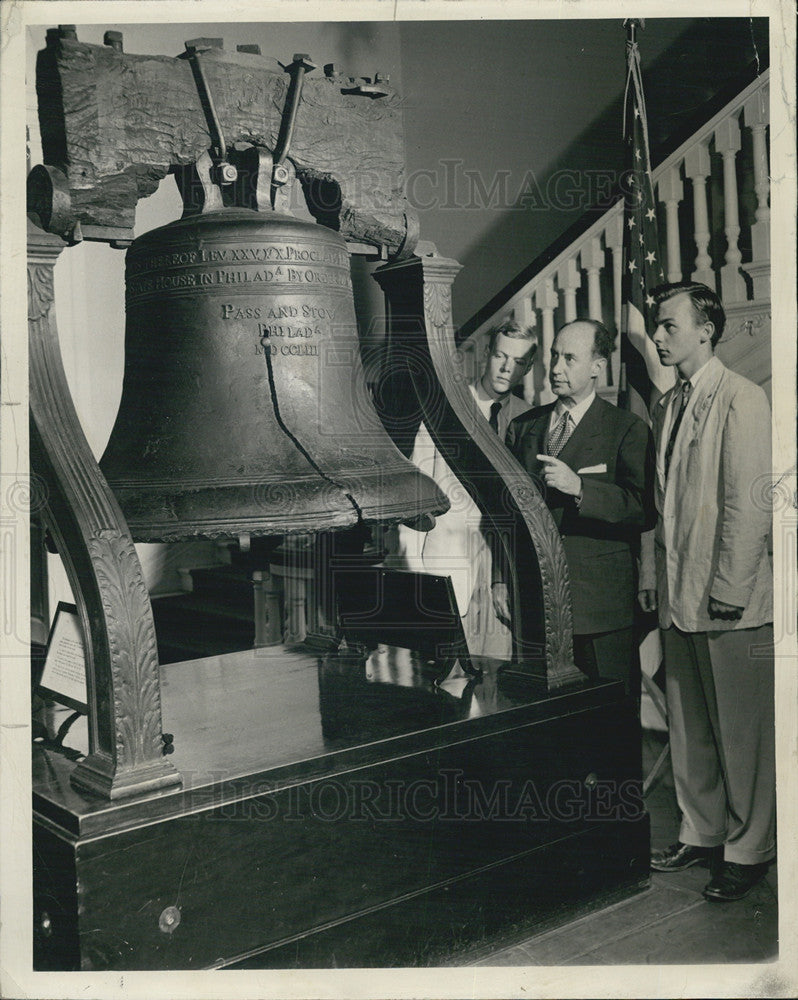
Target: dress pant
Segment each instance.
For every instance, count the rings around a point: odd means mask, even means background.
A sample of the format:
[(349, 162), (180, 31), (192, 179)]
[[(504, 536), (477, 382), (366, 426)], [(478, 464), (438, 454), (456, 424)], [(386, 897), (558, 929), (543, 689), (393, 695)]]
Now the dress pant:
[(633, 627), (591, 634), (575, 634), (573, 638), (575, 663), (590, 679), (619, 680), (623, 682), (625, 693), (633, 697), (639, 707), (640, 691), (640, 678), (639, 657), (635, 648)]
[(724, 860), (744, 864), (763, 863), (775, 856), (775, 767), (773, 625), (766, 625), (751, 629), (686, 633), (673, 626), (662, 631), (665, 662), (670, 745), (677, 800), (683, 816), (679, 838), (685, 844), (706, 847), (724, 845)]

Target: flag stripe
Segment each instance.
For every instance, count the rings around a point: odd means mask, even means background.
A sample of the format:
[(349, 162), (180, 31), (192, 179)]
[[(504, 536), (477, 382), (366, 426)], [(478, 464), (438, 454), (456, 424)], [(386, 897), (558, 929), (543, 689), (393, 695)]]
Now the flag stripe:
[(650, 335), (653, 326), (650, 314), (653, 303), (651, 289), (665, 280), (661, 259), (655, 198), (649, 158), (645, 103), (642, 90), (639, 51), (636, 43), (627, 42), (627, 74), (625, 138), (628, 152), (628, 166), (624, 176), (625, 193), (623, 299), (625, 307), (621, 335), (621, 357), (625, 367), (627, 383), (645, 402), (648, 410), (656, 399), (674, 383), (673, 370), (661, 365)]

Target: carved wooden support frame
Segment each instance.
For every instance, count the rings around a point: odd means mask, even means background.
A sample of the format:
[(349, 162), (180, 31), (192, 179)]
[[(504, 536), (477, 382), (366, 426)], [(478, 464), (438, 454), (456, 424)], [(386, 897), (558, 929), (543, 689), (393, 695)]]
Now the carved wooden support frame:
[[(455, 346), (451, 309), (451, 284), (462, 266), (453, 260), (433, 255), (387, 264), (374, 273), (385, 294), (389, 336), (385, 396), (386, 422), (406, 452), (422, 417), (443, 457), (467, 489), (502, 542), (516, 611), (513, 632), (513, 671), (544, 678), (549, 692), (585, 679), (573, 662), (573, 622), (567, 566), (559, 533), (547, 507), (527, 473), (502, 444), (476, 410)], [(409, 379), (418, 403), (415, 416), (405, 388)]]
[(152, 611), (138, 556), (122, 514), (94, 458), (77, 417), (63, 368), (53, 308), (54, 295), (53, 268), (65, 242), (29, 224), (28, 239), (29, 388), (31, 423), (31, 467), (44, 481), (48, 497), (41, 514), (57, 545), (71, 583), (86, 639), (86, 665), (89, 711), (89, 754), (74, 769), (71, 781), (77, 788), (91, 790), (108, 799), (118, 799), (181, 783), (181, 776), (163, 755), (159, 666)]

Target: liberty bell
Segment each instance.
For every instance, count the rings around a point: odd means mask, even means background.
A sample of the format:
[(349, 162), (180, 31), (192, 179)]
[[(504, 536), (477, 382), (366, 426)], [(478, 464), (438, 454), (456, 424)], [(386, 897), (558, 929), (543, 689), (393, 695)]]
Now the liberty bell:
[(176, 221), (139, 237), (128, 250), (126, 264), (126, 337), (123, 391), (119, 412), (101, 465), (137, 541), (318, 531), (377, 521), (397, 521), (446, 510), (449, 503), (434, 483), (401, 455), (383, 428), (370, 398), (361, 364), (346, 242), (336, 232), (284, 215), (233, 207)]
[[(303, 57), (296, 57), (276, 152), (258, 148), (254, 208), (229, 195), (238, 170), (229, 160), (196, 51), (186, 44), (213, 142), (189, 181), (178, 177), (185, 203), (184, 217), (137, 238), (127, 252), (125, 368), (121, 404), (101, 465), (136, 541), (171, 541), (196, 537), (286, 534), (343, 528), (359, 523), (404, 521), (444, 512), (450, 504), (437, 485), (403, 457), (384, 429), (371, 401), (361, 363), (347, 245), (337, 232), (274, 210), (276, 192), (289, 175), (286, 156), (304, 70), (313, 66)], [(189, 203), (201, 187), (203, 203)]]

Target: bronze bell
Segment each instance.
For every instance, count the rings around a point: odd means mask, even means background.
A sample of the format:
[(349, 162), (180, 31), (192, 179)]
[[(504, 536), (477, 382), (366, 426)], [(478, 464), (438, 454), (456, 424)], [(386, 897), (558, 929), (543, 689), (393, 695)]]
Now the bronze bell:
[(126, 262), (126, 359), (121, 405), (101, 466), (137, 541), (161, 541), (243, 534), (260, 535), (318, 531), (377, 521), (392, 522), (445, 511), (449, 503), (435, 484), (401, 455), (383, 428), (369, 395), (360, 360), (347, 248), (343, 238), (331, 230), (284, 215), (228, 208), (182, 219), (142, 235), (128, 250)]

